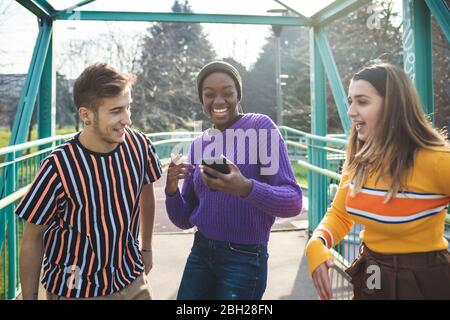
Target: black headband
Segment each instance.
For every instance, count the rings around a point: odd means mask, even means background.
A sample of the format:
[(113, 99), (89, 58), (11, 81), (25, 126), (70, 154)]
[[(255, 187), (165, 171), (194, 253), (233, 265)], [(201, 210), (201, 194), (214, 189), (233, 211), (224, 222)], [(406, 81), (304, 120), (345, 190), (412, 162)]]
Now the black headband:
[(363, 80), (367, 81), (373, 85), (381, 96), (384, 97), (386, 92), (386, 84), (387, 72), (385, 68), (381, 66), (374, 66), (368, 67), (363, 69), (354, 75), (353, 78), (355, 80)]

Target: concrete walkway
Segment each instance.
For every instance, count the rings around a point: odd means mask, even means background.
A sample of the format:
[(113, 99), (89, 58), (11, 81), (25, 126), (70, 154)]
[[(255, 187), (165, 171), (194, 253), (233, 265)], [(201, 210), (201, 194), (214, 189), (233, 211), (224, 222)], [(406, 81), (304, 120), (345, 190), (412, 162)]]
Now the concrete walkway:
[[(318, 298), (312, 283), (304, 256), (304, 250), (307, 239), (307, 235), (305, 231), (285, 231), (283, 232), (272, 232), (269, 244), (269, 265), (267, 289), (263, 299), (288, 299), (292, 300), (305, 299), (316, 299)], [(178, 288), (186, 260), (193, 242), (193, 234), (159, 234), (154, 236), (154, 269), (150, 272), (149, 279), (152, 286), (155, 299), (159, 299), (168, 300), (176, 298)]]
[[(317, 300), (318, 298), (312, 282), (304, 255), (304, 251), (307, 240), (307, 232), (303, 230), (284, 231), (272, 232), (269, 244), (269, 264), (267, 288), (262, 300)], [(161, 300), (175, 300), (185, 264), (193, 242), (193, 232), (172, 234), (164, 233), (154, 235), (154, 266), (148, 277), (152, 287), (154, 299)], [(334, 294), (336, 299), (350, 299), (352, 288), (337, 271), (332, 271), (331, 276)], [(40, 284), (39, 300), (45, 300), (45, 289)]]

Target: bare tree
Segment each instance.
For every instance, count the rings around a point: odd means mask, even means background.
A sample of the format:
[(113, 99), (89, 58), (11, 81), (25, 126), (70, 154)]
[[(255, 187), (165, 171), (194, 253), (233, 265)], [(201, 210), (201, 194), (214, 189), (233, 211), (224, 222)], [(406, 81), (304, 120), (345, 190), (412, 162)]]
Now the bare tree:
[[(11, 14), (11, 8), (13, 1), (14, 0), (2, 0), (2, 2), (0, 2), (0, 35), (5, 32), (7, 31), (2, 29), (8, 19), (8, 15)], [(0, 67), (2, 67), (6, 65), (4, 57), (5, 57), (6, 51), (4, 48), (4, 46), (0, 46)]]
[(111, 63), (121, 70), (127, 71), (132, 73), (136, 73), (137, 62), (140, 56), (141, 50), (141, 43), (143, 38), (142, 33), (138, 33), (130, 34), (130, 32), (124, 32), (117, 24), (109, 23), (105, 23), (108, 31), (105, 35), (106, 41), (103, 42), (105, 45), (104, 51), (110, 52), (110, 59)]
[(96, 33), (90, 36), (85, 34), (81, 37), (71, 39), (63, 43), (61, 52), (57, 60), (58, 69), (69, 78), (75, 77), (88, 65), (100, 61), (109, 63), (121, 70), (133, 73), (136, 67), (136, 62), (140, 55), (142, 36), (140, 32), (133, 32), (116, 24), (118, 23), (105, 22), (105, 31), (101, 33)]
[(3, 0), (2, 4), (1, 2), (0, 5), (0, 27), (6, 20), (3, 18), (8, 14), (10, 13), (11, 6), (13, 2), (13, 0)]
[[(86, 66), (98, 62), (107, 62), (124, 71), (135, 73), (137, 59), (140, 57), (141, 40), (142, 38), (141, 33), (132, 33), (126, 30), (115, 23), (106, 22), (105, 25), (105, 32), (89, 35), (83, 34), (83, 38), (75, 37), (64, 42), (57, 48), (61, 48), (59, 53), (56, 58), (57, 69), (60, 74), (61, 86), (66, 86), (73, 81)], [(72, 118), (75, 119), (75, 127), (78, 132), (79, 126), (79, 118), (75, 108), (67, 105), (60, 111), (66, 114), (59, 120)], [(59, 95), (59, 101), (64, 101), (65, 105), (72, 101), (72, 88), (70, 84), (69, 87), (65, 87), (64, 93)], [(65, 98), (63, 95), (69, 95)], [(68, 80), (68, 83), (63, 82)]]

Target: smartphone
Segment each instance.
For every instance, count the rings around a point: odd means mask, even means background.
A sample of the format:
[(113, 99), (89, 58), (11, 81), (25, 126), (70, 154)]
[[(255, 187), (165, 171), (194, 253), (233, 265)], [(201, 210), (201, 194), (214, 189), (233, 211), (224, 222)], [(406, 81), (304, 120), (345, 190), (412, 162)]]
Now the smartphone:
[[(206, 159), (203, 159), (202, 162), (203, 165), (213, 169), (224, 174), (229, 174), (230, 170), (225, 158), (222, 155), (222, 157)], [(205, 173), (206, 175), (212, 178), (216, 178), (206, 172)]]

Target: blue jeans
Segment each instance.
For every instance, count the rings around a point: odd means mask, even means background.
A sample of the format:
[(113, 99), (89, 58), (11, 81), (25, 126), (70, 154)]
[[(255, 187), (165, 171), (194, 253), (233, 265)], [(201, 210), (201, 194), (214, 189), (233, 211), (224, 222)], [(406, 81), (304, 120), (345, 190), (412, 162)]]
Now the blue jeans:
[(267, 262), (268, 258), (267, 245), (245, 245), (207, 239), (198, 232), (195, 235), (194, 243), (187, 261), (180, 286), (177, 299), (182, 300), (260, 300), (266, 288), (267, 278)]

